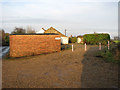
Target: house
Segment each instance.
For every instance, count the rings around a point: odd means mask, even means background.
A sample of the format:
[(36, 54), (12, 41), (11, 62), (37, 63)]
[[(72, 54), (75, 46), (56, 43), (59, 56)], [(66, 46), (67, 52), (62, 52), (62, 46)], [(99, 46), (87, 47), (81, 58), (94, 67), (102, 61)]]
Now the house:
[(42, 28), (37, 32), (35, 33), (44, 33), (46, 30), (43, 28)]
[(77, 36), (77, 43), (79, 43), (83, 44), (83, 36)]
[(69, 41), (67, 36), (66, 36), (54, 28), (52, 27), (51, 27), (44, 32), (45, 33), (55, 33), (60, 35), (61, 37), (61, 44), (68, 44), (68, 40)]

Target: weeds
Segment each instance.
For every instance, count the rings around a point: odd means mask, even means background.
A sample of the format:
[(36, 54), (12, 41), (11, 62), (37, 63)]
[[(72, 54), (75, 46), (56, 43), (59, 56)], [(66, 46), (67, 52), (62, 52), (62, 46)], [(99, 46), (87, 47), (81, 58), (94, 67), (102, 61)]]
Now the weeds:
[(113, 63), (120, 64), (120, 60), (119, 55), (117, 55), (120, 51), (119, 52), (117, 47), (114, 46), (116, 45), (111, 45), (111, 47), (109, 51), (107, 48), (104, 48), (103, 50), (96, 53), (96, 57), (102, 57), (105, 62)]
[(72, 49), (72, 46), (70, 45), (62, 45), (61, 48), (61, 50), (67, 50)]

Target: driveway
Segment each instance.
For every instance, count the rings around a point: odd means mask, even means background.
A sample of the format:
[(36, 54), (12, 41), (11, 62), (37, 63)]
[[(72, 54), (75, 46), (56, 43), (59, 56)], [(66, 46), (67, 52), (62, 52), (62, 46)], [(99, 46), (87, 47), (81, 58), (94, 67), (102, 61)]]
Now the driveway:
[(34, 56), (18, 58), (10, 59), (3, 59), (2, 66), (3, 64), (2, 71), (2, 84), (3, 88), (116, 88), (118, 85), (118, 66), (115, 64), (107, 63), (102, 60), (102, 58), (99, 58), (95, 57), (96, 52), (98, 51), (98, 47), (96, 46), (87, 46), (87, 50), (85, 53), (84, 46), (85, 45), (75, 44), (74, 45), (74, 52), (71, 51), (73, 50), (65, 50), (60, 52), (43, 55)]

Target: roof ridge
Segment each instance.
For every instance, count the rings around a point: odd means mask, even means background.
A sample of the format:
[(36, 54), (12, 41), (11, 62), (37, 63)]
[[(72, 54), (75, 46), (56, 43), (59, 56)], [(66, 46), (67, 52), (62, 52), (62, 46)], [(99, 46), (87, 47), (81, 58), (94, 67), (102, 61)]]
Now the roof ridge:
[(45, 31), (52, 29), (53, 29), (63, 36), (68, 37), (66, 36), (59, 31), (53, 27), (51, 27), (49, 28)]

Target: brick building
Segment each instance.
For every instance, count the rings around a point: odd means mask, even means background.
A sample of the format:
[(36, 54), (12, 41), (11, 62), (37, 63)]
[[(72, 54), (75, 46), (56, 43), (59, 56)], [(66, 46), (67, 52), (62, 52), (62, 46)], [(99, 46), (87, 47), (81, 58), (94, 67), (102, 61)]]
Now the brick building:
[(61, 43), (60, 36), (61, 35), (54, 34), (50, 33), (52, 34), (45, 33), (47, 34), (33, 34), (17, 35), (10, 35), (10, 57), (20, 57), (25, 56), (36, 55), (40, 54), (47, 53), (57, 52), (61, 50), (61, 46), (60, 41)]
[(64, 44), (68, 44), (68, 37), (63, 34), (54, 28), (52, 27), (51, 27), (44, 32), (45, 33), (55, 33), (60, 35), (61, 37), (61, 43)]

